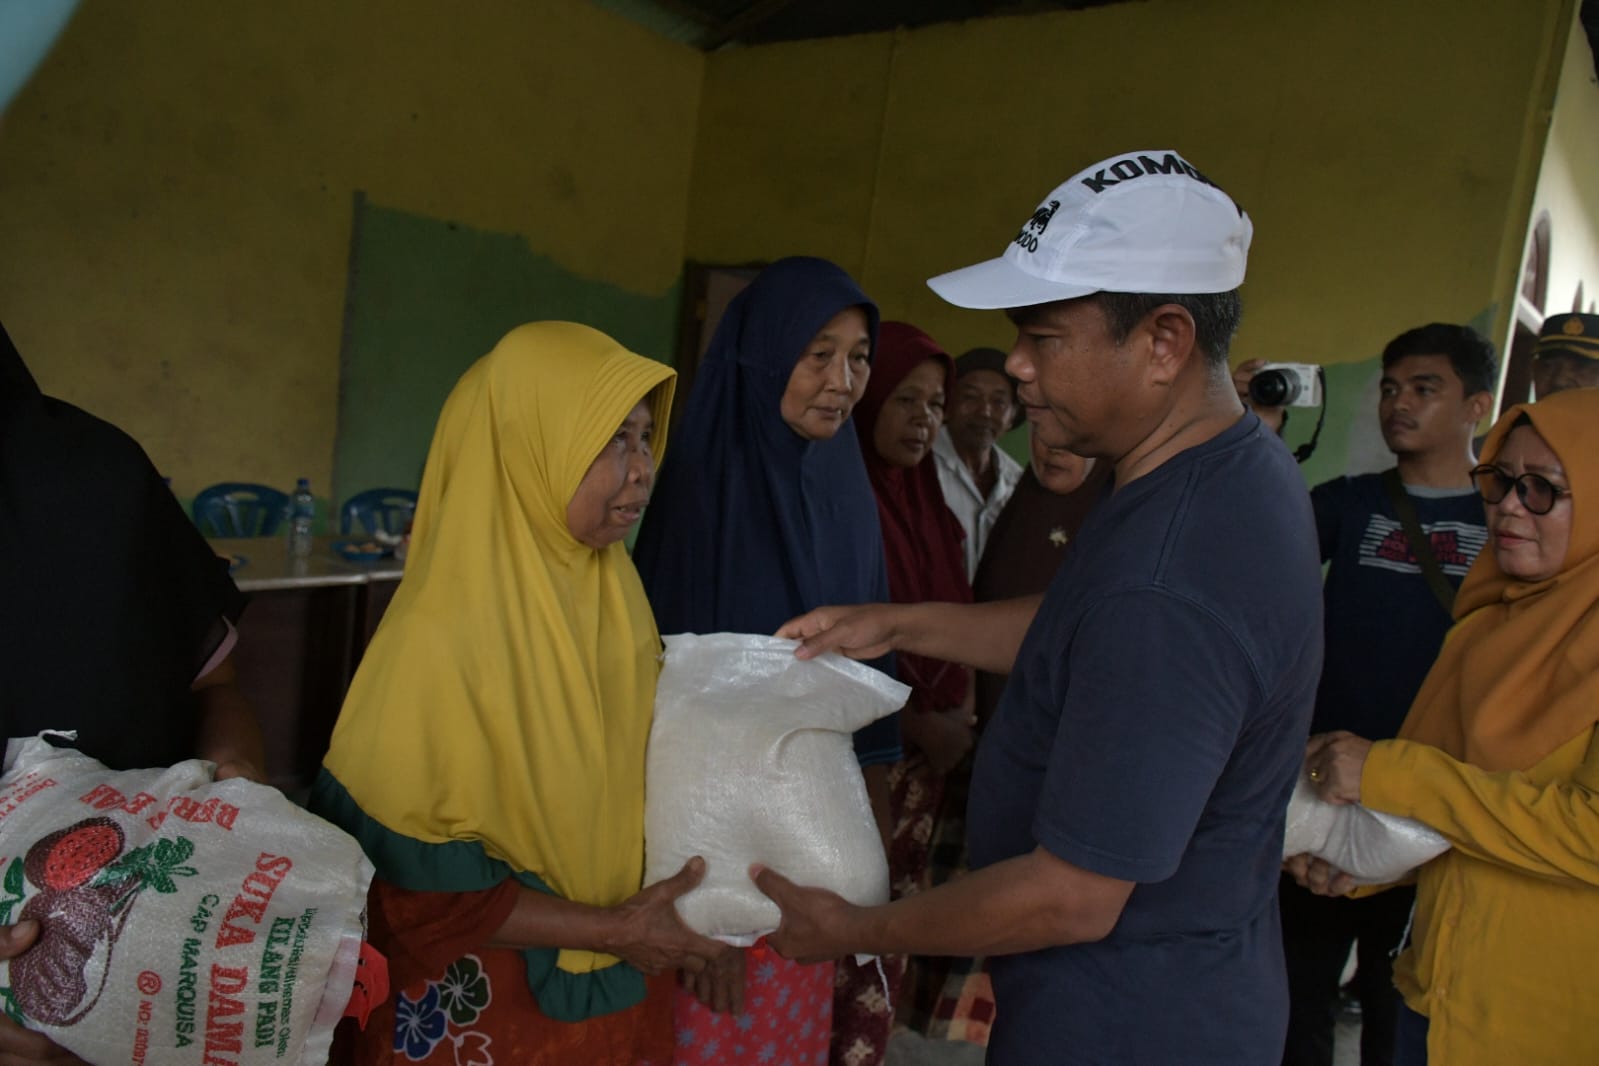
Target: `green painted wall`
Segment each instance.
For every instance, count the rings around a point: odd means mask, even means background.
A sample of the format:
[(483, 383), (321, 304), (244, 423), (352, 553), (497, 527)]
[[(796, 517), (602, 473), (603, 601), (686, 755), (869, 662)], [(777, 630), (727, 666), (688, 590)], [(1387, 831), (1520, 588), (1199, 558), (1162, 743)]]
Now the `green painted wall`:
[(347, 339), (341, 369), (334, 489), (338, 500), (371, 487), (416, 488), (439, 409), (461, 373), (512, 328), (528, 321), (553, 318), (582, 322), (608, 333), (634, 351), (670, 362), (680, 301), (677, 286), (655, 296), (640, 295), (618, 286), (577, 277), (548, 257), (534, 252), (526, 239), (363, 202), (357, 204)]

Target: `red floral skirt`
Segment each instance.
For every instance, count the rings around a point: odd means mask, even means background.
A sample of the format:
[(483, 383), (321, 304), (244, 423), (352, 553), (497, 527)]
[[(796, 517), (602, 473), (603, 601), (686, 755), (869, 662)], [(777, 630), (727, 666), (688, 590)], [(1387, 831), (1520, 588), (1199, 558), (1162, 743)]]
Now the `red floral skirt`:
[(691, 995), (679, 988), (676, 999), (676, 1063), (685, 1066), (754, 1064), (758, 1066), (822, 1066), (826, 1063), (833, 1016), (833, 964), (803, 965), (783, 959), (761, 942), (748, 950), (743, 1014), (733, 1015), (708, 1010)]
[(390, 959), (391, 999), (375, 1008), (362, 1032), (347, 1021), (341, 1025), (332, 1061), (363, 1066), (421, 1063), (467, 1066), (667, 1066), (672, 1057), (672, 996), (676, 983), (671, 972), (649, 980), (647, 998), (632, 1008), (574, 1023), (553, 1020), (541, 1012), (527, 983), (526, 964), (520, 951), (482, 946), (504, 921), (519, 890), (514, 880), (478, 893), (424, 893), (404, 891), (375, 879), (369, 897), (369, 938)]

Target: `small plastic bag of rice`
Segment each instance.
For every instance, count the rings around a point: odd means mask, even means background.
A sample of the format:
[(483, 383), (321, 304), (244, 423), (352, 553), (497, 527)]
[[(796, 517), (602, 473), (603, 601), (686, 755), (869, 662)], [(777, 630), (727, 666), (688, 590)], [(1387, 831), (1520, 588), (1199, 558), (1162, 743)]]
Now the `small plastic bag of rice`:
[(1450, 848), (1447, 840), (1419, 821), (1375, 811), (1355, 804), (1335, 805), (1320, 799), (1303, 769), (1290, 799), (1285, 825), (1284, 858), (1308, 852), (1353, 877), (1358, 884), (1390, 884)]

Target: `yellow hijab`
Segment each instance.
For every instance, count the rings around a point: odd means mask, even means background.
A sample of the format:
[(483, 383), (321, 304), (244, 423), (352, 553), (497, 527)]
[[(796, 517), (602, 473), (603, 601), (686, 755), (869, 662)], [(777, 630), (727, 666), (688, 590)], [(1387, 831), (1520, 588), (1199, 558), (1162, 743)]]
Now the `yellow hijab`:
[(1458, 592), (1454, 610), (1457, 620), (1399, 732), (1400, 738), (1432, 744), (1459, 760), (1490, 771), (1528, 769), (1599, 720), (1599, 390), (1577, 388), (1534, 404), (1513, 406), (1497, 422), (1484, 444), (1484, 462), (1493, 461), (1520, 415), (1525, 414), (1561, 461), (1571, 488), (1572, 529), (1566, 559), (1557, 576), (1533, 584), (1513, 578), (1499, 568), (1491, 544), (1478, 556)]
[[(488, 856), (535, 875), (562, 897), (601, 906), (617, 904), (641, 888), (645, 749), (652, 713), (661, 643), (641, 584), (622, 543), (596, 552), (571, 536), (565, 518), (567, 504), (592, 463), (638, 401), (647, 400), (655, 418), (656, 456), (663, 448), (675, 372), (582, 325), (547, 322), (520, 326), (464, 373), (444, 405), (427, 460), (404, 579), (350, 686), (324, 765), (366, 815), (393, 833), (427, 844), (477, 841)], [(562, 952), (557, 966), (584, 973), (615, 960), (582, 952)]]

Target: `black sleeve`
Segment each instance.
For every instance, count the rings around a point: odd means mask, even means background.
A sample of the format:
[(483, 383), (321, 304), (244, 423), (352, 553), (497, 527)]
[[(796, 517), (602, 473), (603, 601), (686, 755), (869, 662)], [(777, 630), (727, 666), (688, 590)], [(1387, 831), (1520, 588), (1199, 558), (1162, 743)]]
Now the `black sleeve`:
[(1349, 478), (1340, 477), (1314, 487), (1310, 492), (1317, 530), (1321, 561), (1325, 563), (1331, 559), (1338, 549), (1338, 536), (1341, 519), (1349, 494)]

